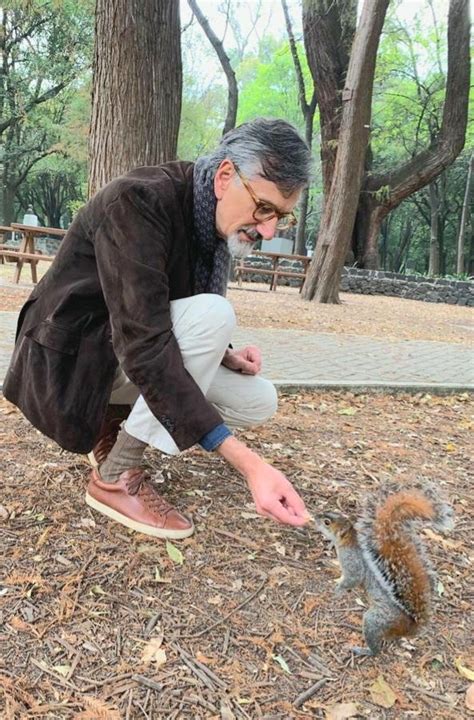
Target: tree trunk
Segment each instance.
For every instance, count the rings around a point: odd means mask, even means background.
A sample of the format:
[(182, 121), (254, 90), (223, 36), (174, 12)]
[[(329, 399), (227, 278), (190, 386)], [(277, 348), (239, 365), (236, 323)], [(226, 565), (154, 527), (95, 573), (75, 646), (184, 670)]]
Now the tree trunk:
[[(371, 192), (375, 201), (371, 213), (377, 213), (377, 207), (382, 209), (385, 215), (392, 211), (405, 199), (437, 178), (447, 167), (451, 165), (462, 150), (464, 145), (467, 121), (470, 80), (470, 33), (469, 0), (450, 0), (448, 23), (448, 67), (446, 83), (446, 90), (441, 127), (439, 133), (427, 148), (423, 150), (403, 165), (383, 173), (373, 173), (365, 177), (362, 196)], [(375, 256), (374, 248), (375, 238), (368, 235), (358, 240), (364, 246), (363, 267), (369, 267)]]
[(303, 297), (321, 302), (339, 302), (339, 281), (345, 257), (350, 245), (356, 214), (364, 167), (370, 121), (372, 92), (377, 50), (389, 0), (366, 0), (355, 36), (350, 59), (345, 88), (342, 95), (343, 111), (334, 173), (328, 198), (325, 207), (315, 257), (311, 264), (303, 290)]
[(439, 203), (438, 192), (436, 182), (432, 182), (429, 186), (430, 214), (431, 219), (430, 234), (430, 245), (429, 260), (428, 275), (431, 276), (439, 275), (440, 269), (440, 258), (439, 235)]
[(93, 90), (90, 144), (90, 162), (89, 194), (93, 193), (113, 178), (138, 166), (158, 164), (175, 159), (181, 107), (182, 74), (180, 36), (179, 5), (175, 0), (97, 0)]
[(227, 113), (223, 129), (223, 135), (235, 127), (237, 115), (238, 103), (238, 87), (235, 74), (228, 56), (224, 49), (223, 43), (221, 42), (212, 29), (207, 19), (198, 6), (196, 0), (187, 0), (192, 11), (202, 28), (206, 36), (216, 52), (227, 79), (228, 87), (228, 98)]
[(314, 82), (317, 103), (319, 108), (321, 133), (321, 154), (324, 200), (324, 205), (329, 194), (335, 165), (342, 111), (342, 95), (349, 61), (349, 57), (356, 27), (357, 0), (303, 0), (303, 27), (304, 41), (308, 62)]
[(404, 255), (405, 257), (405, 264), (407, 259), (408, 251), (412, 236), (412, 224), (409, 217), (407, 221), (402, 227), (400, 232), (399, 245), (394, 259), (393, 266), (394, 272), (400, 272), (403, 265)]
[(309, 189), (307, 186), (302, 192), (298, 207), (298, 224), (296, 232), (295, 245), (295, 254), (302, 255), (307, 255), (306, 238), (306, 219), (308, 211), (309, 199)]
[(8, 185), (4, 183), (2, 188), (3, 192), (2, 193), (3, 225), (8, 226), (16, 220), (15, 215), (14, 209), (15, 189), (13, 189)]
[(469, 202), (472, 188), (474, 161), (474, 155), (471, 155), (468, 169), (465, 192), (461, 216), (457, 248), (457, 261), (456, 272), (461, 275), (464, 271), (465, 266), (464, 257), (464, 249), (466, 229), (469, 209)]

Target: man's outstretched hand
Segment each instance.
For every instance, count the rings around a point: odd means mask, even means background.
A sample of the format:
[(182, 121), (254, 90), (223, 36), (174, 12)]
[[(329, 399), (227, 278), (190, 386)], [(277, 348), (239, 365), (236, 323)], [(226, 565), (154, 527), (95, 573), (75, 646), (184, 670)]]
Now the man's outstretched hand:
[(295, 526), (304, 526), (310, 519), (303, 501), (287, 478), (278, 470), (265, 461), (258, 455), (232, 436), (225, 439), (217, 450), (225, 459), (245, 477), (255, 503), (258, 512), (279, 522)]
[(304, 526), (308, 521), (309, 517), (303, 501), (287, 478), (278, 470), (263, 461), (263, 466), (249, 476), (247, 481), (258, 512), (279, 522), (296, 526)]
[(227, 349), (223, 359), (222, 364), (229, 369), (240, 372), (244, 374), (255, 375), (261, 371), (262, 363), (262, 355), (260, 350), (255, 346), (247, 346), (240, 350)]

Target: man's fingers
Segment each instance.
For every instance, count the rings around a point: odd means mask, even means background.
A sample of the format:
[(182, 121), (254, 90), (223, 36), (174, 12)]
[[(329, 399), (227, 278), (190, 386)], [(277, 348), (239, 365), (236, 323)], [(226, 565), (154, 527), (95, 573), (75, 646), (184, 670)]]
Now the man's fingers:
[(297, 515), (292, 512), (280, 501), (276, 501), (271, 507), (267, 507), (266, 510), (273, 518), (283, 523), (295, 526), (303, 526), (308, 520), (301, 514)]

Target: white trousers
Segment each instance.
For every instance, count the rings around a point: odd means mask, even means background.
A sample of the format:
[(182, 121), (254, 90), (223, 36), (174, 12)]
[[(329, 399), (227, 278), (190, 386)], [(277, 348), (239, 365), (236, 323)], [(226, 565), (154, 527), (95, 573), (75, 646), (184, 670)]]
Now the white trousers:
[[(220, 364), (236, 324), (235, 314), (229, 301), (220, 295), (202, 294), (187, 298), (176, 300), (170, 303), (173, 332), (179, 345), (184, 365), (203, 393), (219, 412), (228, 426), (233, 428), (250, 426), (262, 424), (275, 413), (277, 406), (277, 393), (272, 383), (258, 375), (252, 376), (229, 370)], [(124, 428), (128, 434), (168, 454), (175, 455), (180, 452), (172, 437), (152, 413), (137, 388), (126, 376), (121, 366), (117, 371), (110, 400), (110, 404), (134, 404)]]

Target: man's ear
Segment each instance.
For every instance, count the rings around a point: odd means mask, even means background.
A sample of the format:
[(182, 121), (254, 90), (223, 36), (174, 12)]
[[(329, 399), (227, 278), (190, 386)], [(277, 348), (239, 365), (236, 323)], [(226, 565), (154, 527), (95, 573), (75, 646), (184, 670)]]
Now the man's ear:
[(229, 159), (224, 159), (220, 164), (216, 172), (214, 179), (214, 189), (217, 200), (221, 200), (230, 183), (232, 180), (235, 173), (235, 169), (233, 164)]

